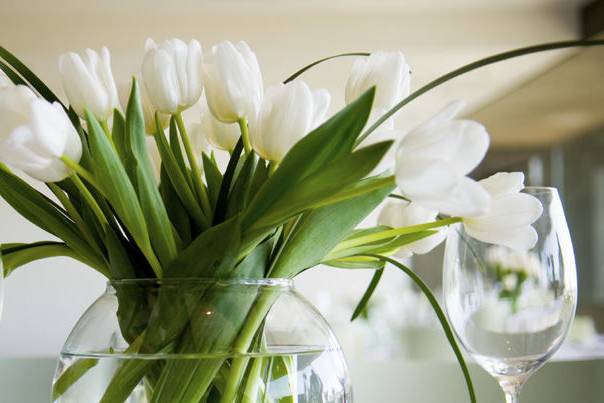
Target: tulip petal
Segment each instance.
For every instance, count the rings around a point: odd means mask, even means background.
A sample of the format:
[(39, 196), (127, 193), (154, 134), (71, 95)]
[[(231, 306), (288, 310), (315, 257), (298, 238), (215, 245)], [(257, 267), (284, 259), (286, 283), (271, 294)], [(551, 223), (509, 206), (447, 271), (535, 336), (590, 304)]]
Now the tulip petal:
[(458, 172), (462, 175), (466, 175), (473, 171), (484, 158), (489, 146), (489, 136), (484, 126), (481, 125), (476, 122), (467, 120), (457, 121), (462, 124), (461, 133), (454, 158), (452, 162)]
[(524, 226), (532, 224), (541, 216), (543, 209), (542, 205), (538, 199), (531, 195), (523, 193), (517, 193), (515, 194), (502, 196), (493, 198), (489, 213), (485, 215), (466, 219), (466, 226), (480, 232), (497, 232)]
[(504, 195), (518, 193), (524, 188), (524, 174), (521, 172), (514, 172), (510, 173), (504, 172), (500, 172), (478, 182), (494, 197), (496, 197)]
[(505, 246), (520, 251), (533, 249), (538, 239), (538, 235), (536, 231), (532, 226), (528, 225), (516, 228), (500, 231), (489, 231), (485, 232), (479, 231), (472, 227), (464, 224), (466, 231), (470, 236), (480, 241), (493, 244)]
[(433, 209), (447, 215), (461, 217), (469, 217), (483, 215), (488, 211), (491, 201), (490, 195), (475, 181), (464, 176), (455, 187), (450, 192), (443, 194), (441, 199), (432, 198), (416, 200), (418, 203), (427, 208)]

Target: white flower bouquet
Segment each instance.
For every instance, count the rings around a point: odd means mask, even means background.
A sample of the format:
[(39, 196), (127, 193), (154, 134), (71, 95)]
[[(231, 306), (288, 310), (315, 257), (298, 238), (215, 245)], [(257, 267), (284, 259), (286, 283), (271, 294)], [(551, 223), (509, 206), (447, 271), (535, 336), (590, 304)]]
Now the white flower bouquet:
[[(392, 129), (394, 113), (423, 93), (456, 76), (496, 61), (540, 51), (567, 47), (603, 45), (603, 41), (573, 41), (534, 46), (496, 55), (460, 68), (410, 94), (410, 70), (401, 51), (337, 55), (357, 57), (346, 86), (346, 107), (329, 117), (330, 93), (312, 88), (299, 77), (308, 69), (332, 58), (317, 61), (265, 90), (257, 58), (246, 43), (223, 42), (204, 52), (198, 42), (173, 39), (157, 44), (149, 39), (141, 68), (121, 98), (111, 71), (109, 50), (65, 54), (58, 61), (67, 103), (63, 102), (30, 70), (6, 49), (0, 47), (0, 68), (8, 77), (0, 89), (0, 195), (21, 215), (59, 240), (1, 244), (4, 276), (30, 261), (55, 256), (70, 256), (112, 280), (209, 278), (218, 280), (291, 278), (317, 265), (375, 270), (375, 274), (353, 317), (362, 312), (378, 282), (385, 264), (391, 263), (413, 278), (432, 303), (464, 372), (472, 402), (475, 398), (468, 371), (445, 317), (432, 293), (414, 272), (390, 256), (427, 252), (444, 239), (444, 227), (462, 222), (468, 234), (483, 241), (519, 249), (530, 249), (537, 239), (531, 224), (542, 214), (539, 201), (521, 192), (524, 178), (518, 173), (502, 173), (478, 182), (468, 176), (485, 156), (490, 139), (480, 123), (456, 118), (463, 104), (454, 102), (410, 133), (393, 132), (392, 140), (373, 143), (367, 138), (378, 129)], [(185, 365), (145, 365), (145, 360), (123, 363), (105, 389), (102, 402), (124, 402), (143, 378), (149, 402), (232, 402), (239, 385), (252, 383), (262, 396), (262, 382), (254, 382), (254, 366), (246, 360), (222, 359), (192, 371)], [(130, 352), (177, 353), (190, 328), (181, 323), (181, 312), (191, 306), (174, 306), (160, 296), (157, 302), (126, 291), (118, 293), (120, 329)], [(252, 301), (216, 301), (212, 308), (228, 318), (236, 305), (247, 306), (246, 314), (225, 328), (207, 329), (197, 348), (218, 337), (236, 352), (246, 352), (267, 313), (252, 306)], [(59, 400), (95, 363), (93, 359), (67, 369), (55, 384), (54, 399)], [(394, 171), (374, 172), (394, 140), (398, 141)], [(378, 226), (357, 229), (358, 225), (388, 197)], [(45, 184), (55, 197), (47, 197), (12, 172), (16, 169)], [(181, 112), (200, 102), (203, 111), (198, 123), (185, 123)], [(226, 150), (230, 156), (227, 167), (220, 167), (211, 148)], [(294, 392), (278, 401), (297, 401)]]

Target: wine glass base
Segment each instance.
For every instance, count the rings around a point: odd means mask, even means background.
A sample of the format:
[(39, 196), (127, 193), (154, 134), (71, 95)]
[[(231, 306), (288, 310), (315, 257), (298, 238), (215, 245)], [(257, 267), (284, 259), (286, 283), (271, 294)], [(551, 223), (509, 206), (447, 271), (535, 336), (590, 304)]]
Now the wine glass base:
[(525, 383), (527, 379), (547, 361), (548, 357), (529, 357), (508, 359), (504, 358), (495, 358), (476, 355), (475, 358), (479, 365), (484, 369), (492, 376), (497, 379), (504, 390), (509, 386), (519, 387)]

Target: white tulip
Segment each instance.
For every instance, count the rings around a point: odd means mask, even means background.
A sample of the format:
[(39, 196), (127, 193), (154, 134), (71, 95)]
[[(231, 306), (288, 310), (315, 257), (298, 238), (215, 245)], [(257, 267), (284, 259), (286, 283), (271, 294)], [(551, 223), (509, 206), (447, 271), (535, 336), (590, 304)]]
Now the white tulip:
[(0, 70), (0, 88), (8, 87), (13, 86), (13, 83), (4, 72)]
[(202, 94), (203, 86), (201, 75), (202, 51), (200, 43), (196, 40), (191, 40), (188, 45), (181, 40), (177, 39), (166, 40), (158, 46), (152, 39), (147, 39), (145, 46), (145, 54), (142, 67), (142, 75), (147, 94), (151, 102), (158, 111), (171, 114), (183, 111), (196, 103)]
[(48, 182), (56, 182), (65, 179), (71, 172), (60, 159), (64, 155), (77, 162), (81, 159), (82, 146), (79, 136), (65, 112), (59, 103), (50, 103), (36, 96), (27, 86), (19, 86), (0, 88), (0, 161), (23, 171), (29, 175), (41, 181)]
[(226, 123), (234, 123), (243, 118), (250, 119), (255, 116), (259, 108), (263, 93), (263, 85), (262, 76), (256, 56), (245, 42), (241, 41), (235, 45), (227, 40), (217, 45), (213, 46), (210, 53), (205, 55), (202, 69), (208, 105), (213, 115), (219, 120)]
[[(142, 77), (139, 73), (136, 78), (139, 85), (139, 91), (144, 120), (146, 134), (153, 135), (156, 130), (155, 119), (155, 114), (156, 110), (151, 102), (144, 84), (142, 81)], [(132, 80), (122, 82), (118, 87), (118, 91), (120, 102), (124, 111), (125, 111), (127, 107), (132, 86)], [(159, 117), (161, 128), (168, 128), (170, 116), (167, 114), (159, 112)]]
[(239, 125), (235, 123), (224, 123), (216, 119), (209, 109), (207, 102), (203, 101), (202, 103), (201, 122), (200, 122), (203, 133), (210, 144), (219, 149), (227, 151), (232, 151), (235, 147), (241, 135)]
[[(201, 168), (202, 164), (202, 160), (201, 153), (209, 153), (210, 149), (210, 144), (201, 124), (202, 123), (190, 123), (187, 128), (187, 130), (192, 149), (198, 164)], [(183, 147), (183, 149), (183, 155), (185, 152)]]
[(404, 136), (398, 146), (396, 157), (396, 182), (403, 196), (427, 208), (449, 215), (467, 217), (482, 215), (487, 211), (490, 201), (489, 193), (478, 183), (466, 176), (484, 159), (489, 143), (489, 137), (484, 127), (476, 122), (468, 120), (458, 120), (454, 119), (463, 106), (462, 102), (455, 102), (450, 104), (435, 116)]
[[(376, 86), (376, 92), (369, 121), (370, 125), (400, 101), (409, 95), (411, 76), (409, 66), (406, 62), (404, 54), (400, 51), (374, 52), (369, 57), (360, 57), (354, 63), (346, 85), (345, 100), (348, 105), (372, 87)], [(381, 126), (382, 130), (392, 129), (394, 122), (390, 119)]]
[(490, 195), (492, 199), (489, 210), (484, 214), (476, 217), (464, 218), (463, 222), (466, 232), (472, 237), (484, 242), (505, 246), (515, 250), (527, 250), (533, 248), (537, 241), (537, 232), (531, 225), (541, 216), (543, 209), (541, 202), (532, 195), (520, 192), (524, 187), (524, 176), (521, 172), (507, 173), (501, 172), (478, 182)]
[(291, 148), (301, 139), (324, 121), (331, 99), (329, 92), (323, 89), (313, 90), (303, 81), (296, 80), (285, 84), (280, 84), (270, 87), (266, 92), (257, 118), (250, 123), (250, 140), (255, 151), (263, 158), (270, 161), (280, 162)]
[[(402, 200), (389, 200), (384, 205), (379, 214), (378, 221), (379, 225), (386, 225), (395, 228), (399, 228), (432, 222), (436, 220), (438, 212), (424, 208), (416, 203)], [(436, 233), (430, 236), (403, 246), (397, 251), (396, 256), (403, 258), (409, 257), (413, 254), (424, 254), (429, 252), (441, 243), (446, 237), (446, 229), (439, 229)]]
[(71, 106), (80, 117), (85, 118), (84, 110), (88, 109), (97, 119), (103, 121), (108, 119), (118, 105), (118, 95), (111, 69), (109, 52), (107, 48), (102, 47), (100, 54), (90, 49), (86, 49), (83, 56), (71, 52), (61, 55), (59, 59), (59, 69), (64, 90)]

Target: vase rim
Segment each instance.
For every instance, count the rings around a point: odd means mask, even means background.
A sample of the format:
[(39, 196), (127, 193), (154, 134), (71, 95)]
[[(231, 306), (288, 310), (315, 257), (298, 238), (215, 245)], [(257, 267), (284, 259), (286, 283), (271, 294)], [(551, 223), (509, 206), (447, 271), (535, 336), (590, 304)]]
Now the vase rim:
[(293, 287), (293, 280), (288, 278), (263, 278), (259, 279), (245, 278), (241, 278), (221, 279), (205, 277), (185, 277), (181, 278), (166, 278), (162, 279), (154, 278), (138, 278), (114, 280), (108, 280), (107, 285), (112, 287), (119, 286), (135, 285), (142, 286), (174, 286), (211, 284), (219, 286), (255, 286), (278, 287), (284, 287), (289, 288)]

